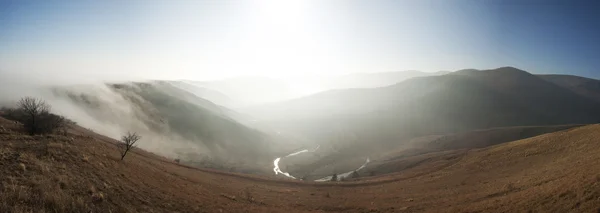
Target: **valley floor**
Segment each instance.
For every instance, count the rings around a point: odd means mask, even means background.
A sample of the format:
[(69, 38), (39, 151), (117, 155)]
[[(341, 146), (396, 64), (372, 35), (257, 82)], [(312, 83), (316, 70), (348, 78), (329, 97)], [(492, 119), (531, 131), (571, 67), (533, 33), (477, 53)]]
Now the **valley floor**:
[(141, 150), (136, 150), (121, 161), (115, 141), (81, 129), (75, 129), (67, 136), (28, 136), (18, 132), (15, 123), (0, 119), (0, 212), (247, 212), (596, 212), (600, 210), (600, 125), (590, 125), (480, 149), (457, 151), (437, 155), (430, 161), (397, 173), (350, 182), (334, 183), (313, 183), (237, 174), (187, 167)]

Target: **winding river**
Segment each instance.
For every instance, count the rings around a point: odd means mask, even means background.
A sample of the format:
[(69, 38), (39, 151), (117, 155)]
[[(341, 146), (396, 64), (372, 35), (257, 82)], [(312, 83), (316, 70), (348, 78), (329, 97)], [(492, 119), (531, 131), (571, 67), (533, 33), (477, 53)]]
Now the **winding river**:
[[(287, 155), (283, 157), (276, 158), (273, 162), (274, 162), (274, 166), (273, 171), (274, 171), (276, 175), (281, 174), (285, 176), (294, 179), (298, 179), (286, 172), (281, 171), (281, 170), (278, 165), (281, 159), (284, 158), (297, 155), (303, 153), (310, 152), (314, 152), (318, 150), (320, 146), (320, 145), (313, 150), (309, 150), (307, 149), (292, 153)], [(360, 166), (360, 167), (355, 170), (350, 171), (345, 173), (337, 174), (338, 179), (339, 178), (346, 178), (352, 174), (353, 172), (358, 171), (366, 167), (367, 165), (370, 161), (370, 160), (367, 156), (366, 162)], [(314, 180), (318, 182), (330, 181), (332, 177), (333, 176), (327, 176), (320, 179)]]
[[(350, 171), (345, 173), (337, 174), (337, 177), (338, 179), (345, 178), (349, 177), (352, 173), (356, 171), (357, 172), (362, 169), (365, 168), (370, 161), (370, 160), (367, 156), (365, 163), (355, 170)], [(332, 177), (333, 176), (328, 176), (320, 179), (314, 180), (317, 182), (321, 182), (330, 181)]]
[[(274, 159), (274, 169), (273, 169), (276, 175), (281, 174), (282, 174), (290, 178), (297, 179), (294, 177), (286, 172), (282, 172), (279, 167), (279, 162), (282, 158), (282, 157), (281, 157)], [(319, 144), (314, 150), (310, 151), (307, 149), (292, 153), (283, 157), (283, 158), (288, 157), (296, 155), (307, 152), (314, 152), (318, 150), (320, 146)]]

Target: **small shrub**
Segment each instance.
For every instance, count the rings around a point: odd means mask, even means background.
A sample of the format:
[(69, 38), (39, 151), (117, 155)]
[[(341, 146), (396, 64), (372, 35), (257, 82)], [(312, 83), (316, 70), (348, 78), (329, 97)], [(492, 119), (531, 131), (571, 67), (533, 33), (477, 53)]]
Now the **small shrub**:
[[(55, 114), (49, 113), (44, 113), (46, 114), (41, 114), (36, 125), (38, 126), (34, 126), (27, 122), (25, 123), (24, 127), (29, 130), (36, 129), (36, 132), (33, 134), (47, 134), (52, 133), (59, 130), (64, 129), (65, 122), (65, 118), (61, 116)], [(27, 127), (29, 126), (25, 124), (29, 124), (33, 126)]]

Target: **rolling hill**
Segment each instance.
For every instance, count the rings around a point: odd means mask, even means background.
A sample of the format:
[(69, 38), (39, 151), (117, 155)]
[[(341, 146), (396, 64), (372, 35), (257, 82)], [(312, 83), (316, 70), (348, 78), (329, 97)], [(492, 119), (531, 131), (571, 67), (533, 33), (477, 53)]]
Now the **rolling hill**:
[(230, 108), (235, 106), (235, 101), (230, 98), (224, 94), (220, 92), (210, 89), (201, 87), (190, 81), (156, 81), (168, 84), (196, 95), (196, 96), (214, 103), (214, 104)]
[(71, 111), (63, 114), (76, 118), (74, 120), (101, 133), (117, 138), (126, 131), (135, 131), (151, 140), (140, 146), (144, 148), (162, 155), (180, 159), (191, 164), (202, 166), (229, 170), (233, 169), (246, 172), (269, 172), (268, 166), (274, 156), (274, 150), (280, 149), (280, 144), (275, 143), (276, 137), (241, 124), (235, 119), (240, 117), (238, 113), (199, 97), (192, 93), (175, 86), (168, 82), (152, 82), (148, 83), (133, 83), (111, 84), (95, 87), (90, 85), (86, 85), (74, 88), (53, 88), (53, 94), (55, 98), (69, 104)]
[(360, 165), (364, 163), (364, 157), (370, 157), (370, 162), (365, 168), (358, 172), (362, 176), (375, 174), (379, 175), (398, 172), (430, 160), (431, 156), (436, 156), (442, 154), (462, 152), (466, 150), (481, 148), (518, 140), (534, 137), (540, 135), (578, 127), (582, 125), (559, 125), (557, 126), (521, 126), (497, 128), (478, 130), (442, 135), (431, 135), (400, 141), (394, 146), (387, 146), (386, 149), (366, 152), (366, 150), (358, 155), (344, 155), (337, 153), (317, 152), (289, 157), (280, 162), (279, 166), (283, 168), (293, 176), (298, 177), (304, 177), (309, 180), (318, 179), (336, 173), (345, 172), (354, 170)]
[(434, 157), (433, 156), (461, 153), (466, 150), (483, 148), (513, 141), (520, 140), (554, 132), (580, 127), (582, 125), (561, 125), (557, 126), (536, 126), (508, 127), (480, 130), (444, 135), (434, 135), (414, 138), (396, 148), (378, 154), (371, 164), (360, 173), (366, 175), (371, 173), (378, 174), (383, 174), (399, 172), (425, 162), (431, 161)]
[(220, 105), (226, 106), (233, 109), (248, 107), (287, 100), (313, 94), (319, 92), (335, 89), (364, 88), (372, 88), (389, 86), (415, 77), (444, 75), (450, 72), (437, 72), (433, 73), (417, 71), (397, 71), (395, 72), (359, 73), (355, 73), (343, 75), (323, 76), (305, 76), (288, 79), (280, 79), (255, 76), (246, 76), (209, 81), (169, 81), (174, 85), (192, 92), (201, 97), (209, 100)]
[(427, 161), (398, 173), (381, 176), (361, 178), (355, 181), (331, 183), (316, 183), (276, 179), (188, 167), (138, 149), (121, 162), (115, 141), (73, 125), (68, 135), (28, 136), (23, 134), (18, 124), (0, 118), (0, 212), (218, 212), (475, 212), (597, 212), (600, 205), (600, 169), (597, 165), (600, 161), (600, 142), (600, 125), (591, 125), (469, 151), (430, 154)]
[(562, 87), (570, 90), (575, 93), (593, 100), (600, 102), (600, 82), (599, 80), (582, 77), (569, 75), (537, 75), (541, 78), (549, 82), (551, 82)]
[(432, 73), (419, 71), (409, 70), (406, 71), (383, 72), (369, 73), (355, 73), (344, 75), (339, 76), (325, 77), (319, 82), (325, 90), (337, 89), (360, 88), (372, 88), (383, 87), (393, 85), (408, 79), (418, 77), (431, 76), (444, 75), (451, 72), (438, 72)]
[[(323, 157), (304, 167), (298, 167), (290, 170), (305, 173), (323, 168), (329, 168), (322, 171), (335, 172), (353, 167), (344, 162), (352, 162), (390, 150), (397, 149), (412, 139), (434, 135), (447, 135), (494, 128), (522, 126), (543, 126), (598, 123), (600, 119), (600, 104), (592, 99), (524, 71), (510, 66), (491, 70), (462, 70), (444, 75), (413, 78), (391, 86), (378, 88), (333, 90), (301, 98), (248, 109), (247, 114), (257, 116), (261, 122), (269, 124), (283, 131), (294, 132), (305, 137), (322, 147)], [(478, 147), (475, 141), (463, 141), (464, 148), (473, 148)]]
[(492, 70), (466, 70), (440, 76), (422, 77), (410, 79), (392, 86), (378, 88), (333, 90), (302, 98), (248, 109), (248, 114), (255, 115), (264, 122), (277, 124), (281, 129), (296, 130), (317, 139), (329, 137), (333, 134), (341, 132), (351, 133), (360, 141), (368, 141), (372, 143), (396, 141), (400, 138), (424, 136), (498, 127), (550, 125), (592, 123), (600, 121), (600, 104), (588, 98), (511, 66)]
[[(512, 211), (547, 212), (582, 212), (599, 211), (600, 185), (598, 174), (600, 126), (587, 124), (600, 122), (600, 103), (597, 99), (596, 80), (569, 76), (534, 75), (510, 66), (490, 70), (461, 70), (443, 75), (416, 77), (386, 87), (339, 89), (277, 103), (255, 107), (246, 111), (257, 118), (256, 126), (275, 128), (271, 131), (259, 130), (242, 122), (252, 118), (202, 97), (203, 87), (170, 81), (55, 87), (49, 90), (52, 96), (46, 96), (56, 112), (68, 116), (87, 128), (71, 125), (67, 135), (24, 136), (21, 124), (0, 118), (0, 180), (0, 212), (190, 212), (507, 212)], [(273, 159), (309, 147), (314, 148), (310, 155), (299, 155), (284, 159), (278, 165), (295, 176), (312, 180), (336, 173), (350, 171), (370, 158), (371, 162), (357, 173), (359, 177), (341, 182), (319, 183), (293, 180), (273, 175)], [(126, 130), (138, 131), (143, 137), (139, 147), (123, 161), (119, 161), (118, 138)], [(303, 143), (298, 143), (288, 135), (301, 136)], [(181, 159), (181, 164), (173, 162), (174, 158)]]

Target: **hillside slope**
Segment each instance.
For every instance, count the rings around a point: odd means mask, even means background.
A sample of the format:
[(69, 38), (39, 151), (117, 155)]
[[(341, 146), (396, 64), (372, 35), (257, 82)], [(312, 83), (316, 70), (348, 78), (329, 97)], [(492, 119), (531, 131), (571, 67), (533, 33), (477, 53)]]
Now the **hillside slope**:
[(589, 117), (598, 115), (597, 105), (586, 97), (570, 90), (549, 82), (540, 77), (512, 67), (503, 67), (498, 69), (490, 70), (456, 72), (451, 74), (468, 76), (473, 80), (478, 82), (509, 98), (514, 103), (526, 109), (541, 115), (550, 122), (571, 123), (586, 123), (599, 121)]
[(422, 163), (435, 160), (435, 156), (442, 154), (455, 153), (458, 149), (459, 151), (486, 147), (523, 139), (534, 137), (539, 135), (546, 134), (578, 127), (582, 125), (561, 125), (557, 126), (539, 126), (509, 127), (480, 130), (444, 135), (434, 135), (415, 138), (395, 148), (379, 154), (377, 157), (373, 156), (373, 162), (366, 168), (361, 173), (365, 175), (372, 173), (379, 174), (383, 174), (402, 171), (406, 169)]
[(417, 77), (442, 75), (450, 73), (448, 72), (438, 72), (432, 73), (410, 70), (405, 71), (384, 72), (366, 73), (354, 73), (345, 75), (337, 76), (333, 76), (328, 78), (324, 78), (321, 83), (323, 86), (323, 88), (332, 89), (365, 88), (372, 88), (389, 86), (403, 81), (409, 79)]
[(152, 82), (148, 83), (135, 83), (109, 84), (101, 87), (97, 87), (85, 85), (77, 88), (54, 88), (54, 96), (68, 103), (69, 109), (75, 109), (81, 113), (75, 114), (73, 110), (62, 113), (83, 125), (114, 138), (119, 138), (125, 131), (136, 131), (149, 141), (145, 144), (140, 144), (141, 147), (158, 153), (202, 166), (225, 169), (244, 168), (249, 172), (271, 172), (263, 166), (269, 165), (274, 156), (272, 151), (278, 147), (272, 143), (276, 140), (269, 135), (239, 123), (235, 118), (239, 118), (238, 114), (231, 110), (213, 103), (167, 82)]
[(217, 91), (206, 88), (204, 88), (194, 84), (193, 82), (185, 81), (158, 81), (160, 82), (169, 84), (176, 87), (187, 91), (199, 97), (210, 101), (218, 105), (224, 106), (229, 108), (235, 106), (235, 104), (233, 100), (224, 94)]
[(537, 75), (541, 78), (545, 80), (570, 90), (575, 93), (593, 100), (600, 102), (600, 80), (586, 78), (578, 76), (566, 75)]
[(431, 73), (416, 71), (398, 71), (396, 72), (356, 73), (343, 75), (323, 76), (298, 76), (294, 78), (284, 79), (279, 79), (256, 76), (245, 76), (209, 81), (170, 81), (177, 86), (189, 90), (198, 95), (220, 105), (226, 106), (235, 109), (239, 107), (246, 107), (292, 99), (332, 89), (365, 88), (371, 88), (389, 86), (411, 78), (424, 76), (441, 75), (449, 73), (447, 72), (441, 72)]
[(365, 162), (365, 157), (370, 157), (370, 162), (365, 168), (358, 172), (360, 175), (383, 174), (398, 172), (430, 160), (431, 156), (436, 156), (440, 153), (453, 152), (457, 150), (466, 150), (486, 147), (554, 132), (578, 127), (582, 125), (559, 125), (557, 126), (522, 126), (497, 128), (471, 131), (442, 135), (432, 135), (414, 138), (409, 139), (373, 152), (367, 152), (364, 149), (361, 155), (345, 155), (342, 153), (327, 154), (327, 152), (317, 152), (289, 157), (279, 162), (279, 166), (295, 177), (304, 177), (309, 180), (318, 179), (328, 176), (334, 173), (352, 171)]
[[(241, 175), (186, 167), (138, 149), (126, 157), (125, 161), (120, 161), (114, 141), (76, 127), (70, 130), (69, 136), (27, 136), (19, 133), (19, 126), (0, 118), (0, 184), (0, 212), (231, 212), (466, 212), (552, 212), (596, 212), (600, 206), (600, 155), (600, 125), (592, 125), (466, 152), (450, 158), (433, 158), (431, 162), (422, 164), (398, 174), (363, 179), (358, 181), (337, 183), (314, 183), (274, 180), (264, 177)], [(436, 166), (443, 159), (445, 166)]]
[(372, 89), (351, 89), (330, 91), (302, 98), (249, 109), (250, 113), (262, 118), (263, 122), (276, 124), (283, 129), (293, 130), (312, 136), (317, 140), (330, 140), (333, 135), (348, 132), (360, 141), (391, 143), (400, 139), (436, 134), (441, 134), (498, 127), (552, 125), (600, 122), (600, 104), (587, 98), (521, 70), (509, 67), (485, 71), (471, 70), (459, 71), (441, 76), (424, 77), (414, 78), (392, 86)]

